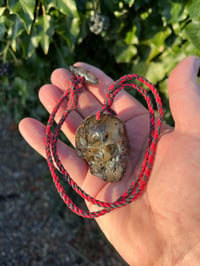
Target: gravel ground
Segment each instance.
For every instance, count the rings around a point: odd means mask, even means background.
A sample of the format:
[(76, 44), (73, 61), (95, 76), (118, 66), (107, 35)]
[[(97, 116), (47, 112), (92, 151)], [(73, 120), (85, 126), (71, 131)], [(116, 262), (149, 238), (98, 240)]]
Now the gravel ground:
[(8, 116), (1, 115), (0, 134), (1, 145), (0, 146), (0, 248), (0, 266), (20, 266), (27, 265), (34, 266), (81, 265), (126, 266), (127, 264), (122, 260), (114, 249), (108, 242), (98, 228), (94, 220), (84, 219), (73, 214), (63, 203), (56, 191), (50, 176), (46, 162), (35, 152), (27, 145), (18, 132), (16, 123), (11, 120)]

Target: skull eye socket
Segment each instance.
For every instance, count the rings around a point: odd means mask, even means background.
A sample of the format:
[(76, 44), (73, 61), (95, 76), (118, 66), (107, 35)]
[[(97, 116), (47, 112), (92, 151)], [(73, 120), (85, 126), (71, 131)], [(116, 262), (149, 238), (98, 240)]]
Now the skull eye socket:
[(107, 141), (109, 136), (108, 133), (105, 133), (103, 137), (103, 142), (106, 142)]

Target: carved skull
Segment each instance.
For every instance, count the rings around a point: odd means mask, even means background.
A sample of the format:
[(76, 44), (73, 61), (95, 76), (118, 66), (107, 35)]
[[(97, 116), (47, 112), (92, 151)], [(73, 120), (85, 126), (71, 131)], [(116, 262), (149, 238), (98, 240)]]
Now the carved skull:
[(110, 182), (116, 182), (120, 181), (124, 174), (126, 170), (127, 164), (127, 160), (129, 149), (128, 140), (125, 125), (121, 120), (115, 116), (108, 114), (103, 114), (100, 120), (96, 120), (96, 115), (89, 116), (81, 123), (76, 132), (76, 136), (75, 140), (77, 153), (81, 158), (86, 159), (88, 163), (90, 168), (90, 172), (94, 175), (99, 177), (104, 180)]

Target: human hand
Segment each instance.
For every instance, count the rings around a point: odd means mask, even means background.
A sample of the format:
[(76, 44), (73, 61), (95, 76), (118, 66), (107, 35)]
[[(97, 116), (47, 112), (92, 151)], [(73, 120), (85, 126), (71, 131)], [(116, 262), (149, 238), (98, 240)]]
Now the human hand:
[[(180, 63), (170, 75), (168, 87), (171, 110), (175, 121), (175, 128), (164, 125), (161, 138), (158, 143), (153, 169), (145, 191), (137, 199), (127, 206), (118, 209), (96, 219), (97, 222), (108, 239), (130, 265), (179, 265), (199, 265), (200, 257), (199, 241), (200, 237), (200, 192), (200, 113), (200, 87), (197, 82), (197, 74), (200, 64), (200, 60), (193, 56), (187, 58)], [(119, 183), (107, 183), (91, 174), (85, 161), (78, 157), (74, 149), (61, 142), (58, 143), (59, 156), (64, 166), (74, 180), (85, 192), (102, 201), (113, 202), (123, 193), (132, 182), (140, 166), (149, 132), (149, 118), (148, 111), (136, 100), (123, 90), (115, 98), (112, 108), (126, 125), (131, 151), (126, 174)], [(82, 92), (80, 96), (77, 110), (70, 113), (62, 128), (64, 133), (74, 146), (75, 140), (75, 131), (84, 118), (100, 109), (104, 99), (106, 91), (113, 81), (108, 76), (98, 69), (83, 63), (77, 63), (76, 66), (81, 66), (89, 70), (97, 76), (100, 81), (98, 85), (87, 85), (87, 91)], [(40, 99), (45, 108), (50, 112), (69, 85), (70, 73), (64, 69), (56, 69), (51, 76), (51, 83), (41, 87), (39, 94)], [(45, 157), (44, 137), (45, 133), (45, 126), (31, 118), (25, 118), (20, 122), (19, 127), (21, 133), (27, 142), (38, 152)], [(57, 113), (55, 120), (58, 121), (64, 109), (64, 105)], [(88, 204), (89, 211), (97, 210), (95, 206)], [(199, 259), (196, 264), (191, 264), (191, 260), (195, 258)]]

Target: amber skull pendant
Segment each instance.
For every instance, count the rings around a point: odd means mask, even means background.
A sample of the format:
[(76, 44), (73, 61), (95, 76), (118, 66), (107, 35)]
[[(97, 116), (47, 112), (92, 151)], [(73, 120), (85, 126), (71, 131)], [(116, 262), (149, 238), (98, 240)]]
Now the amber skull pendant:
[(129, 148), (128, 140), (125, 126), (123, 122), (117, 117), (109, 114), (103, 114), (100, 120), (96, 120), (96, 115), (89, 116), (81, 123), (76, 132), (75, 145), (76, 143), (76, 149), (79, 156), (84, 159), (88, 162), (90, 168), (90, 172), (94, 175), (99, 177), (104, 180), (110, 182), (116, 182), (120, 181), (126, 171)]

